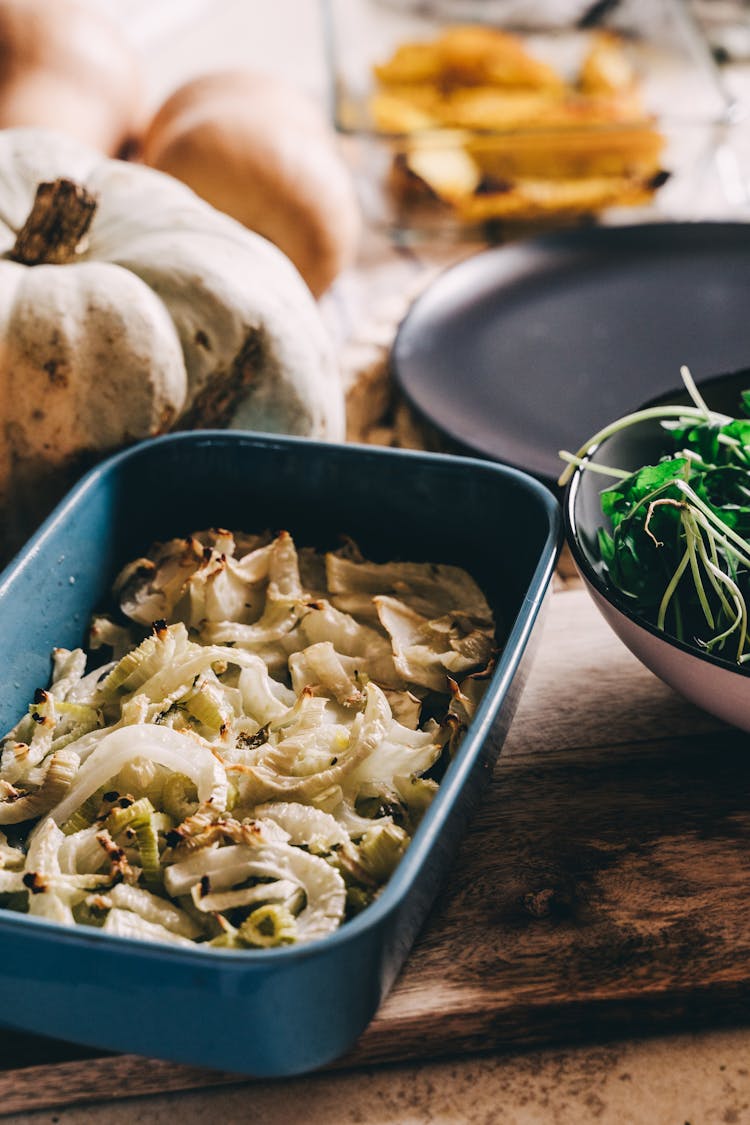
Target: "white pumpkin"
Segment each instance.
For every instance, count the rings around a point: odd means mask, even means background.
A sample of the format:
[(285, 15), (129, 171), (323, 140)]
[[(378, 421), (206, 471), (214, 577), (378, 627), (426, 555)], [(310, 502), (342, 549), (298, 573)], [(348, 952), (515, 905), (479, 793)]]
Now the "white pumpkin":
[[(161, 172), (107, 158), (60, 134), (32, 128), (0, 131), (0, 516), (40, 498), (53, 474), (87, 457), (172, 428), (223, 425), (336, 439), (344, 435), (343, 393), (315, 302), (293, 265), (277, 248), (199, 199), (190, 189)], [(52, 185), (37, 194), (38, 184)]]

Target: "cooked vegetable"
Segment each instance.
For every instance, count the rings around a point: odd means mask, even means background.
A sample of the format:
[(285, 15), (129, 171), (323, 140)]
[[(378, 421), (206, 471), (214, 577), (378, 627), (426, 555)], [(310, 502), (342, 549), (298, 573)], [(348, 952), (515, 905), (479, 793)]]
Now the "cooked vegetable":
[(0, 332), (3, 344), (0, 360), (0, 519), (7, 539), (21, 539), (66, 484), (66, 473), (79, 471), (94, 456), (168, 429), (230, 424), (252, 429), (336, 438), (343, 432), (343, 393), (314, 300), (289, 260), (267, 241), (219, 213), (174, 179), (139, 165), (110, 160), (60, 134), (31, 129), (0, 132)]
[(322, 114), (295, 87), (265, 75), (240, 70), (199, 76), (176, 90), (156, 113), (143, 140), (143, 161), (185, 182), (205, 200), (279, 246), (295, 264), (316, 297), (322, 294), (355, 256), (361, 223), (351, 177)]
[(609, 207), (645, 204), (667, 177), (660, 164), (665, 141), (642, 102), (638, 79), (623, 42), (609, 32), (585, 33), (584, 57), (577, 74), (566, 76), (531, 53), (520, 37), (488, 25), (447, 26), (432, 41), (404, 43), (375, 70), (376, 88), (369, 105), (375, 129), (398, 137), (390, 184), (399, 201), (447, 209), (463, 222), (480, 225), (492, 220), (523, 221), (592, 214)]
[(378, 896), (406, 849), (477, 703), (494, 647), (494, 623), (486, 600), (470, 576), (458, 568), (409, 563), (372, 564), (350, 545), (324, 559), (298, 553), (290, 536), (235, 536), (220, 529), (153, 546), (146, 556), (127, 565), (114, 583), (123, 620), (96, 616), (91, 625), (97, 646), (109, 639), (119, 657), (89, 672), (82, 651), (55, 650), (53, 680), (0, 744), (0, 823), (23, 825), (12, 840), (0, 836), (0, 890), (6, 905), (122, 936), (235, 949), (263, 948), (320, 939)]
[[(681, 370), (694, 407), (668, 406), (650, 408), (622, 418), (596, 434), (575, 454), (561, 454), (570, 464), (559, 480), (563, 485), (577, 466), (617, 478), (617, 483), (601, 492), (602, 511), (608, 522), (598, 532), (599, 551), (607, 579), (647, 621), (684, 642), (742, 665), (750, 660), (747, 601), (750, 597), (750, 420), (730, 417), (711, 411), (701, 397), (687, 368)], [(592, 463), (584, 458), (594, 447), (621, 429), (651, 419), (660, 419), (664, 430), (665, 454), (656, 462), (633, 471)], [(743, 393), (743, 407), (750, 412), (750, 392)]]
[(118, 26), (108, 19), (100, 4), (93, 0), (0, 0), (0, 42), (3, 56), (0, 65), (0, 129), (21, 126), (39, 126), (58, 129), (107, 154), (116, 155), (138, 135), (143, 124), (144, 86), (136, 54)]

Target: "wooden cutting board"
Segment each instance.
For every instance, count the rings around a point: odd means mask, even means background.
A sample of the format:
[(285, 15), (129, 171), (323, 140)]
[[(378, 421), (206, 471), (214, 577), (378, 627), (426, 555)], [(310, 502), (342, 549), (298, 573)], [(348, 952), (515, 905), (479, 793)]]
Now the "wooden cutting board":
[[(638, 664), (610, 632), (576, 581), (558, 579), (536, 660), (492, 784), (458, 854), (450, 878), (390, 997), (341, 1067), (441, 1055), (730, 1021), (750, 1016), (750, 739), (688, 706)], [(0, 1031), (0, 1113), (235, 1082), (238, 1077), (129, 1056), (105, 1055), (19, 1033)]]

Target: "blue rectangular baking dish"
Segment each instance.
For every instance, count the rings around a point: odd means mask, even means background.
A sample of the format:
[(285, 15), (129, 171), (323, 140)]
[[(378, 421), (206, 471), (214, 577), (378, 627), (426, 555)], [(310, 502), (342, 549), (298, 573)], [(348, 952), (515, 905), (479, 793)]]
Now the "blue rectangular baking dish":
[(529, 644), (554, 567), (561, 537), (558, 502), (542, 485), (518, 471), (476, 460), (241, 433), (204, 431), (170, 436), (143, 443), (100, 464), (75, 487), (0, 578), (0, 729), (7, 730), (24, 710), (35, 688), (49, 682), (51, 648), (82, 644), (91, 611), (105, 604), (113, 577), (124, 562), (141, 554), (151, 542), (210, 526), (249, 530), (288, 529), (300, 545), (335, 546), (342, 532), (354, 538), (371, 558), (439, 561), (465, 566), (482, 585), (495, 613), (505, 645), (482, 704), (402, 862), (379, 900), (335, 933), (309, 945), (248, 952), (166, 947), (0, 910), (0, 988), (14, 1003), (3, 1005), (0, 1021), (10, 1026), (94, 1046), (261, 1076), (292, 1075), (316, 1068), (343, 1054), (367, 1025), (396, 976), (425, 917), (510, 724), (532, 648)]

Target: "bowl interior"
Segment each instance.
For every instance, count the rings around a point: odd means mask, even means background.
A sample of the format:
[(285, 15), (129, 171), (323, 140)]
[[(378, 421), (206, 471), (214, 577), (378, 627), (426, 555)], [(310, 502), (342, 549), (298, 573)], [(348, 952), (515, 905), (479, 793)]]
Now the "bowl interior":
[[(603, 572), (597, 545), (597, 527), (607, 524), (601, 510), (600, 492), (610, 486), (615, 478), (585, 471), (575, 474), (570, 483), (565, 502), (566, 533), (576, 561), (588, 572), (587, 577), (595, 576), (604, 593), (618, 604), (620, 609), (630, 613), (627, 602), (612, 589)], [(658, 420), (640, 423), (622, 430), (608, 438), (593, 451), (589, 458), (592, 463), (633, 471), (646, 464), (655, 462), (670, 448)], [(698, 381), (698, 388), (708, 406), (712, 409), (730, 416), (742, 416), (740, 405), (742, 392), (750, 388), (750, 367), (717, 375)], [(667, 405), (688, 405), (692, 402), (684, 387), (676, 388), (648, 399), (639, 409)]]
[[(599, 555), (597, 540), (597, 529), (608, 524), (602, 512), (600, 496), (602, 491), (615, 483), (615, 478), (584, 469), (575, 473), (568, 487), (565, 504), (566, 531), (569, 544), (575, 560), (589, 579), (622, 608), (623, 601), (607, 580)], [(604, 441), (593, 451), (588, 460), (593, 464), (634, 471), (641, 466), (657, 461), (665, 449), (664, 434), (657, 420), (637, 424), (619, 432)]]
[[(644, 649), (634, 636), (632, 625), (649, 633), (662, 646), (669, 646), (704, 664), (711, 664), (735, 677), (746, 678), (750, 672), (724, 657), (705, 652), (658, 629), (633, 608), (632, 603), (611, 584), (599, 555), (597, 529), (610, 526), (601, 509), (601, 492), (615, 482), (613, 478), (587, 470), (579, 470), (572, 477), (565, 497), (564, 516), (566, 536), (575, 562), (584, 579), (599, 597), (594, 599), (604, 613), (603, 601), (615, 608), (616, 617), (604, 612), (610, 624), (626, 643), (653, 671), (672, 682), (645, 652), (653, 653), (653, 644)], [(589, 462), (634, 471), (644, 465), (655, 463), (670, 448), (657, 418), (627, 427), (603, 441), (590, 455)], [(731, 415), (737, 415), (740, 392), (750, 386), (746, 371), (739, 371), (700, 383), (700, 388), (709, 406)], [(671, 403), (681, 405), (689, 401), (689, 396), (676, 393), (661, 396), (648, 405)]]

